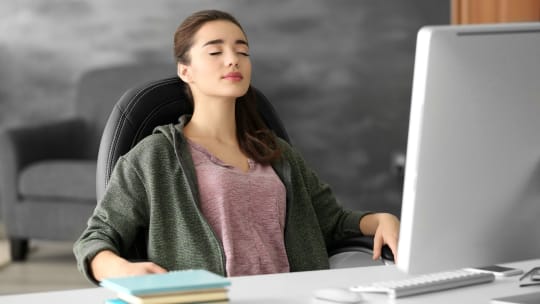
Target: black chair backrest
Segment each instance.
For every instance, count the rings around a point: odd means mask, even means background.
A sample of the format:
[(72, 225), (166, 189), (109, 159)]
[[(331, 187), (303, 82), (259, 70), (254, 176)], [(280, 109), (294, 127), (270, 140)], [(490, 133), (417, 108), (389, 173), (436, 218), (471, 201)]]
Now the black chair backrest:
[(137, 85), (150, 82), (164, 77), (164, 75), (176, 75), (176, 66), (168, 62), (156, 62), (130, 63), (114, 65), (108, 65), (101, 67), (95, 67), (83, 73), (78, 81), (75, 105), (75, 113), (85, 121), (85, 128), (83, 137), (86, 145), (83, 149), (86, 153), (87, 158), (95, 160), (99, 147), (101, 136), (108, 117), (116, 103), (124, 92)]
[[(98, 201), (102, 198), (107, 184), (118, 158), (126, 153), (145, 137), (151, 134), (155, 127), (171, 123), (177, 123), (179, 116), (193, 112), (184, 90), (184, 83), (177, 77), (172, 77), (144, 84), (126, 91), (115, 105), (108, 119), (104, 129), (99, 148), (96, 181), (96, 188)], [(273, 106), (259, 90), (253, 88), (257, 97), (257, 108), (267, 126), (274, 131), (276, 135), (289, 142), (289, 137)]]

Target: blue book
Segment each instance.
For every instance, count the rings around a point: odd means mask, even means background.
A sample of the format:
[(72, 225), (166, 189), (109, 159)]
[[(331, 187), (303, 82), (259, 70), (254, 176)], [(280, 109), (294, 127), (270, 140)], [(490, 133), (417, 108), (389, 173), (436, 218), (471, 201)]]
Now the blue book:
[(172, 271), (167, 273), (159, 274), (152, 274), (136, 276), (113, 278), (102, 280), (100, 285), (104, 287), (120, 293), (135, 295), (140, 295), (166, 293), (193, 291), (199, 291), (207, 289), (225, 288), (231, 284), (229, 279), (203, 269), (194, 269), (192, 270)]
[(129, 304), (129, 303), (121, 299), (117, 298), (110, 298), (112, 299), (107, 299), (105, 302), (105, 304)]

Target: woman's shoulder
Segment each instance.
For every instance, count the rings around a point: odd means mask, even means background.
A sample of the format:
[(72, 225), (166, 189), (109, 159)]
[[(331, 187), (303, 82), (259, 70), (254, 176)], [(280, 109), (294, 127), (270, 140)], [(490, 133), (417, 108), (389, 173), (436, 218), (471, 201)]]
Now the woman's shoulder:
[(288, 150), (292, 149), (292, 148), (291, 144), (282, 138), (278, 136), (275, 137), (275, 138), (278, 145), (280, 149), (284, 150)]
[(291, 164), (300, 163), (304, 161), (302, 156), (301, 154), (292, 144), (281, 138), (277, 137), (276, 141), (280, 149), (282, 162), (283, 161), (285, 161)]
[(174, 125), (168, 125), (160, 126), (151, 134), (140, 140), (129, 152), (125, 154), (125, 158), (132, 161), (139, 160), (148, 160), (149, 157), (153, 159), (165, 156), (175, 156), (174, 145)]
[(287, 154), (287, 155), (292, 154), (296, 154), (298, 153), (296, 149), (292, 146), (292, 144), (285, 140), (281, 138), (276, 136), (276, 141), (278, 145), (281, 150), (281, 152)]
[(147, 136), (138, 142), (127, 154), (134, 154), (136, 155), (152, 153), (152, 154), (162, 150), (168, 150), (170, 143), (166, 136), (160, 133), (154, 133)]

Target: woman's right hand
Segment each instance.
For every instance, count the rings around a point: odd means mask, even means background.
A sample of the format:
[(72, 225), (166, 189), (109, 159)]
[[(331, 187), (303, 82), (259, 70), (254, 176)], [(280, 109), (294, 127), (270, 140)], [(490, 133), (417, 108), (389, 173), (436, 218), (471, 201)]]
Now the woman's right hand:
[(140, 275), (158, 273), (166, 273), (167, 270), (152, 262), (130, 262), (125, 259), (120, 257), (113, 252), (108, 250), (105, 250), (98, 253), (91, 262), (90, 266), (94, 277), (98, 281), (102, 281), (103, 279), (115, 277)]

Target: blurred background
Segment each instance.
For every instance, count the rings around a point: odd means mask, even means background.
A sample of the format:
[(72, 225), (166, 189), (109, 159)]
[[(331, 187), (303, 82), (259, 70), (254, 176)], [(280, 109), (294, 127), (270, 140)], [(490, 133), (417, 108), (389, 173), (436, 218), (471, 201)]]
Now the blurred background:
[[(41, 123), (74, 115), (78, 82), (84, 74), (96, 69), (122, 64), (170, 64), (173, 73), (172, 36), (179, 23), (194, 11), (211, 8), (226, 10), (236, 16), (245, 29), (250, 42), (253, 65), (253, 82), (273, 103), (285, 124), (294, 144), (321, 178), (331, 185), (340, 201), (348, 208), (390, 212), (400, 216), (402, 178), (399, 166), (405, 153), (416, 34), (423, 24), (450, 24), (450, 4), (448, 0), (275, 0), (271, 1), (255, 0), (216, 1), (202, 0), (157, 0), (151, 1), (117, 0), (4, 0), (0, 2), (0, 128)], [(0, 282), (17, 271), (8, 267), (0, 273)], [(55, 249), (45, 254), (60, 255)]]
[(324, 180), (331, 184), (343, 204), (353, 208), (390, 211), (398, 214), (400, 210), (400, 179), (391, 168), (394, 155), (405, 151), (416, 32), (422, 25), (449, 23), (449, 3), (445, 0), (420, 0), (406, 1), (390, 0), (366, 1), (350, 0), (328, 1), (321, 0), (233, 1), (177, 0), (139, 1), (117, 0), (9, 0), (0, 2), (0, 126), (33, 123), (73, 115), (77, 82), (81, 75), (89, 70), (115, 64), (159, 62), (174, 64), (172, 57), (172, 36), (179, 23), (193, 11), (209, 8), (223, 9), (235, 15), (244, 27), (250, 41), (254, 71), (253, 82), (274, 104), (285, 123), (294, 143)]

